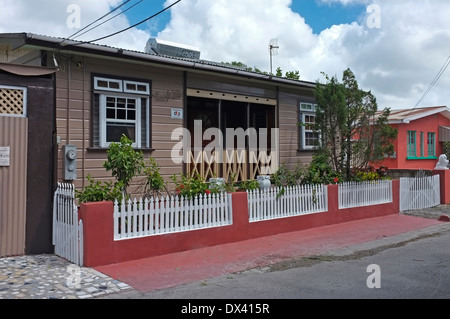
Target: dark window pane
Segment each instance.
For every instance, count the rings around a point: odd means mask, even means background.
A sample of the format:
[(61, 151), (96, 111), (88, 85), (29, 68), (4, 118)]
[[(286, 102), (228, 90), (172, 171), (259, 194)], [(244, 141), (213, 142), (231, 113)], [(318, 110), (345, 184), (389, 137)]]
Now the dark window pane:
[(115, 119), (126, 120), (126, 110), (122, 109), (117, 109), (117, 118)]
[(135, 84), (127, 83), (126, 86), (127, 90), (137, 91), (136, 90), (136, 86)]
[(106, 115), (108, 119), (116, 119), (116, 116), (115, 109), (107, 108), (107, 113)]
[(109, 87), (113, 89), (120, 89), (120, 86), (118, 82), (109, 82)]
[(122, 98), (118, 98), (117, 101), (117, 107), (120, 108), (126, 108), (126, 99)]
[(129, 99), (127, 104), (127, 108), (132, 109), (136, 109), (136, 100), (132, 99)]
[(108, 86), (108, 82), (103, 80), (99, 80), (98, 79), (97, 84), (98, 87), (102, 87), (107, 88)]
[(138, 85), (138, 91), (142, 92), (146, 92), (147, 90), (147, 86), (143, 85)]
[(116, 105), (116, 99), (112, 97), (107, 97), (106, 104), (107, 102), (107, 107), (109, 107), (114, 108)]
[(130, 140), (134, 141), (136, 140), (135, 133), (135, 126), (133, 125), (129, 125), (118, 123), (107, 123), (106, 131), (107, 142), (120, 142), (120, 140), (122, 136), (123, 135), (127, 136)]
[(128, 113), (128, 118), (126, 119), (131, 120), (135, 120), (136, 118), (136, 112), (133, 110), (129, 110)]

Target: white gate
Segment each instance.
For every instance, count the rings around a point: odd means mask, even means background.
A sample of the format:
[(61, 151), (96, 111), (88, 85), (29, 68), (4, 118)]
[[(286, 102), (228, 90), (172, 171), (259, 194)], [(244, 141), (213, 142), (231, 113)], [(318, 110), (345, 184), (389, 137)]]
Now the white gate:
[(440, 204), (440, 178), (438, 174), (434, 176), (430, 177), (400, 178), (400, 211), (416, 210), (439, 206)]
[(83, 229), (82, 220), (79, 220), (78, 215), (78, 210), (75, 204), (75, 185), (58, 183), (58, 186), (54, 196), (53, 217), (53, 234), (52, 238), (55, 249), (55, 254), (72, 262), (80, 266), (83, 266)]

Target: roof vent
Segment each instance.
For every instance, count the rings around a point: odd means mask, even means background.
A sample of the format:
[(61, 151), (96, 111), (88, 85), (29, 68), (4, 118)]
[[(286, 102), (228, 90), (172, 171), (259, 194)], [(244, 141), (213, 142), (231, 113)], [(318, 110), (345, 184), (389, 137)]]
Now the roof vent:
[(160, 55), (164, 55), (174, 57), (191, 59), (200, 60), (200, 49), (190, 46), (176, 43), (164, 40), (154, 38), (150, 38), (147, 42), (145, 49), (146, 54)]

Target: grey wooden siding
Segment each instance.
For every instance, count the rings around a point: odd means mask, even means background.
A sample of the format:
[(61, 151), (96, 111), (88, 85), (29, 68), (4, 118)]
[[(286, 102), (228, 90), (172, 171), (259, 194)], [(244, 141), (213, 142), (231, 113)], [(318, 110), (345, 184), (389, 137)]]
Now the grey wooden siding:
[(280, 144), (280, 164), (285, 164), (290, 168), (294, 168), (298, 163), (307, 164), (311, 162), (313, 152), (301, 151), (299, 149), (299, 129), (298, 125), (299, 119), (299, 102), (301, 101), (313, 99), (313, 92), (302, 91), (298, 92), (286, 91), (280, 91), (279, 112)]
[[(128, 64), (91, 58), (79, 58), (83, 65), (80, 69), (68, 61), (62, 62), (62, 71), (57, 73), (56, 88), (56, 100), (57, 134), (60, 138), (61, 143), (58, 147), (58, 180), (63, 180), (63, 147), (67, 144), (75, 144), (78, 149), (77, 180), (75, 184), (78, 189), (85, 186), (88, 173), (97, 180), (106, 181), (111, 180), (111, 175), (102, 166), (107, 157), (106, 150), (92, 150), (92, 134), (96, 133), (92, 128), (91, 122), (92, 110), (92, 74), (98, 74), (151, 81), (152, 89), (152, 97), (150, 103), (152, 126), (151, 124), (152, 152), (145, 151), (145, 161), (149, 160), (150, 156), (155, 157), (161, 168), (161, 172), (168, 181), (172, 174), (182, 174), (182, 166), (173, 163), (171, 156), (171, 151), (176, 142), (171, 141), (171, 135), (173, 130), (183, 125), (183, 121), (171, 119), (170, 112), (171, 108), (183, 108), (183, 75), (181, 71), (171, 71), (139, 65)], [(140, 181), (137, 177), (135, 185)]]

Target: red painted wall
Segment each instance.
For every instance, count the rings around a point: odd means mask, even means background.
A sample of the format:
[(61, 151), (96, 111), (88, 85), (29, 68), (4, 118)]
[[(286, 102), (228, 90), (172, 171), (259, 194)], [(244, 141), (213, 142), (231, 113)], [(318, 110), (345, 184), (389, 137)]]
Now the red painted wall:
[(373, 165), (377, 167), (381, 166), (385, 166), (391, 169), (417, 169), (432, 170), (435, 168), (438, 161), (437, 159), (411, 160), (407, 160), (407, 141), (408, 131), (416, 131), (416, 145), (417, 149), (416, 152), (418, 157), (420, 157), (420, 132), (424, 132), (424, 153), (425, 157), (428, 157), (428, 146), (427, 141), (428, 133), (436, 133), (436, 157), (438, 158), (443, 152), (443, 148), (442, 143), (439, 143), (439, 126), (450, 126), (450, 120), (440, 114), (437, 114), (413, 121), (408, 124), (403, 124), (391, 125), (398, 130), (398, 137), (394, 144), (397, 155), (397, 159), (387, 159), (380, 163)]
[(433, 170), (433, 175), (439, 175), (440, 177), (440, 190), (441, 204), (443, 205), (447, 205), (450, 201), (450, 170), (435, 170), (434, 172)]
[(84, 233), (84, 266), (93, 267), (111, 264), (194, 249), (278, 234), (351, 221), (394, 214), (399, 213), (399, 181), (393, 181), (393, 203), (339, 210), (338, 205), (338, 185), (328, 185), (328, 212), (252, 223), (249, 222), (247, 195), (245, 192), (232, 193), (233, 225), (207, 229), (134, 239), (114, 241), (113, 226), (113, 204), (109, 202), (82, 204), (79, 211), (80, 217), (83, 221)]

